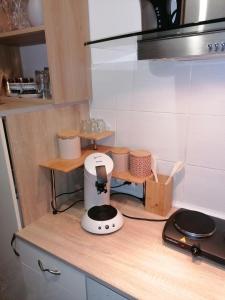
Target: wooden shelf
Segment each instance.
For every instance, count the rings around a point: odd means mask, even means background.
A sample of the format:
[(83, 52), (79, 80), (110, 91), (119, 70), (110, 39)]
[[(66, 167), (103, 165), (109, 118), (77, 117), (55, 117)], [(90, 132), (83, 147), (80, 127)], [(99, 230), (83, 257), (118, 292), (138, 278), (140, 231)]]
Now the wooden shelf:
[(0, 44), (8, 45), (13, 46), (24, 46), (45, 43), (45, 29), (43, 25), (36, 27), (31, 27), (19, 30), (12, 31), (10, 32), (6, 32), (0, 33)]
[[(67, 160), (58, 158), (53, 160), (50, 160), (46, 162), (40, 163), (40, 166), (51, 170), (60, 171), (64, 173), (68, 173), (82, 166), (83, 166), (85, 160), (87, 156), (93, 153), (99, 152), (103, 153), (107, 153), (111, 152), (114, 147), (109, 146), (97, 145), (97, 150), (93, 150), (91, 146), (86, 147), (88, 148), (82, 149), (82, 154), (80, 158), (73, 160)], [(112, 177), (115, 178), (126, 181), (132, 182), (133, 183), (142, 184), (151, 176), (143, 177), (139, 177), (133, 176), (128, 172), (113, 172)]]
[(82, 138), (89, 140), (98, 141), (111, 136), (114, 134), (114, 131), (102, 131), (104, 132), (94, 133), (96, 132), (92, 133), (85, 133), (79, 132), (79, 136)]
[(58, 158), (53, 160), (48, 161), (40, 164), (40, 166), (51, 170), (60, 171), (64, 173), (68, 173), (82, 166), (87, 156), (93, 153), (99, 152), (104, 153), (108, 153), (110, 152), (112, 147), (98, 145), (97, 148), (97, 150), (93, 150), (92, 147), (88, 147), (82, 150), (82, 154), (80, 158), (72, 160), (67, 160)]
[(25, 103), (26, 102), (37, 104), (52, 104), (54, 103), (52, 99), (44, 99), (33, 97), (14, 97), (4, 96), (0, 96), (0, 102), (7, 102), (9, 105), (12, 101), (13, 102), (17, 101), (18, 103), (21, 102)]
[(141, 184), (145, 183), (145, 182), (150, 176), (145, 177), (141, 177), (133, 176), (129, 173), (131, 172), (113, 172), (112, 177), (118, 179), (131, 182), (134, 183)]

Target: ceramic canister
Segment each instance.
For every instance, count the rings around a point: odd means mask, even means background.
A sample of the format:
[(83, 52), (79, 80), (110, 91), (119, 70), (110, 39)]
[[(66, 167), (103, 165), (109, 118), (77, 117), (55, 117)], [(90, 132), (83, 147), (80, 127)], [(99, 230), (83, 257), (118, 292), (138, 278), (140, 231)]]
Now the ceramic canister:
[(29, 0), (28, 3), (28, 8), (27, 6), (28, 11), (28, 15), (30, 22), (32, 26), (39, 26), (43, 24), (43, 14), (42, 1), (44, 0)]
[(112, 152), (112, 159), (114, 163), (114, 172), (124, 172), (128, 171), (129, 155), (129, 149), (124, 147), (117, 147), (113, 148), (111, 152)]
[(57, 134), (58, 140), (59, 150), (60, 158), (63, 159), (76, 159), (80, 157), (81, 155), (81, 148), (80, 137), (78, 136), (78, 132), (74, 130), (69, 130), (71, 131), (64, 131)]
[(151, 153), (147, 151), (141, 150), (135, 150), (137, 151), (132, 151), (130, 152), (129, 161), (129, 167), (131, 175), (139, 177), (145, 177), (151, 175)]

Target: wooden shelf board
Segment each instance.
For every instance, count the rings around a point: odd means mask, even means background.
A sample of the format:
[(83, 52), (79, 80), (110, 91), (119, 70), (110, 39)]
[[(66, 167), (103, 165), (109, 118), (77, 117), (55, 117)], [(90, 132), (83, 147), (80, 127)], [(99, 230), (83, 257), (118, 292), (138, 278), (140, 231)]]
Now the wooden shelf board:
[(151, 176), (143, 177), (139, 177), (133, 176), (129, 173), (131, 172), (113, 172), (112, 177), (118, 179), (131, 182), (134, 183), (141, 184), (145, 183), (145, 181)]
[(79, 135), (80, 137), (85, 139), (98, 141), (104, 139), (104, 138), (112, 136), (114, 133), (114, 131), (102, 131), (104, 132), (94, 133), (84, 133), (80, 132)]
[(36, 27), (31, 27), (19, 30), (12, 31), (10, 32), (6, 32), (0, 33), (0, 44), (18, 46), (22, 46), (38, 44), (45, 43), (45, 29), (43, 25)]
[(82, 166), (84, 163), (85, 158), (89, 155), (97, 152), (106, 153), (110, 152), (112, 147), (99, 145), (97, 146), (97, 150), (93, 150), (92, 147), (88, 147), (84, 149), (82, 149), (82, 154), (80, 158), (72, 160), (66, 160), (58, 158), (53, 160), (48, 161), (40, 164), (40, 166), (51, 170), (60, 171), (64, 173), (68, 173)]
[(27, 102), (37, 104), (52, 104), (55, 102), (51, 99), (45, 99), (28, 97), (14, 97), (4, 96), (0, 96), (0, 103), (1, 101), (3, 102), (7, 102), (9, 105), (11, 101), (12, 102), (17, 101), (18, 103), (21, 102), (25, 103)]

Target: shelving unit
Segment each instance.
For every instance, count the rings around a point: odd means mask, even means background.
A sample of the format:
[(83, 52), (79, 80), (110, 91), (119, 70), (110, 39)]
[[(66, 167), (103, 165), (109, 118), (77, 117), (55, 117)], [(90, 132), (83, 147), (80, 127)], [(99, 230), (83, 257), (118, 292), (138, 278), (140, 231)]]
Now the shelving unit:
[[(52, 98), (55, 104), (86, 101), (91, 98), (91, 85), (90, 56), (90, 50), (84, 47), (85, 40), (89, 39), (89, 29), (88, 0), (43, 0), (43, 13), (44, 25), (40, 26), (27, 28), (10, 32), (0, 33), (0, 68), (5, 73), (7, 77), (24, 77), (22, 63), (21, 55), (19, 47), (46, 44), (47, 52), (47, 58), (48, 62), (44, 66), (40, 62), (41, 68), (48, 65), (50, 74)], [(34, 73), (36, 65), (32, 71)], [(35, 76), (25, 76), (26, 77), (33, 77)]]
[(41, 44), (45, 43), (45, 30), (44, 25), (40, 25), (42, 26), (35, 27), (31, 27), (19, 30), (12, 31), (10, 32), (6, 32), (0, 33), (0, 44), (4, 45), (15, 46), (25, 46), (30, 45)]
[(82, 138), (89, 140), (98, 141), (111, 136), (115, 133), (112, 131), (104, 131), (99, 133), (92, 132), (94, 133), (84, 133), (80, 132), (79, 135)]
[[(72, 160), (67, 160), (58, 158), (56, 159), (45, 162), (39, 164), (40, 166), (54, 171), (59, 171), (64, 173), (68, 173), (82, 166), (83, 166), (85, 160), (87, 156), (91, 154), (96, 152), (96, 150), (94, 150), (93, 151), (92, 146), (90, 146), (83, 149), (82, 150), (82, 154), (80, 158)], [(112, 147), (99, 145), (97, 151), (103, 153), (108, 153), (111, 151)]]
[[(110, 153), (114, 147), (101, 145), (98, 145), (98, 149), (94, 150), (92, 146), (89, 146), (83, 149), (82, 150), (82, 154), (80, 158), (72, 160), (67, 160), (58, 158), (53, 160), (50, 160), (46, 162), (40, 163), (39, 166), (48, 169), (51, 173), (51, 180), (53, 195), (52, 203), (53, 203), (52, 207), (56, 207), (56, 198), (58, 197), (56, 194), (55, 171), (59, 171), (66, 174), (78, 168), (83, 166), (85, 160), (88, 155), (98, 152), (105, 153)], [(138, 184), (142, 184), (143, 186), (143, 201), (145, 204), (146, 192), (146, 182), (150, 177), (151, 176), (143, 177), (132, 176), (129, 171), (127, 172), (114, 172), (112, 173), (112, 177), (116, 179), (127, 181)], [(54, 209), (52, 213), (55, 213)], [(98, 138), (97, 135), (96, 138)]]
[(150, 176), (144, 177), (139, 177), (131, 175), (129, 171), (127, 172), (113, 172), (112, 177), (117, 179), (127, 181), (138, 184), (144, 184), (149, 177)]

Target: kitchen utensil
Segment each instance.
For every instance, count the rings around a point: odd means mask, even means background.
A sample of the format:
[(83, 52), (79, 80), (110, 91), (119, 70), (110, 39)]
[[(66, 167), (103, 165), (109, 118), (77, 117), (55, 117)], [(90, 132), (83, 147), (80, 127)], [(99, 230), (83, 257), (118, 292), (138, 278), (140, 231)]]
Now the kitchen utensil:
[(155, 156), (153, 154), (151, 157), (151, 169), (155, 179), (155, 182), (158, 183), (157, 168), (157, 161)]
[(165, 181), (166, 186), (174, 175), (182, 170), (184, 166), (184, 163), (181, 161), (177, 161), (179, 162), (176, 162), (166, 182)]

